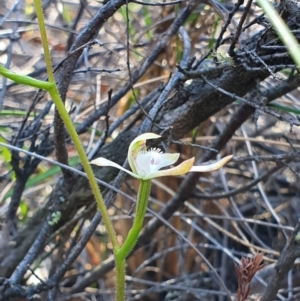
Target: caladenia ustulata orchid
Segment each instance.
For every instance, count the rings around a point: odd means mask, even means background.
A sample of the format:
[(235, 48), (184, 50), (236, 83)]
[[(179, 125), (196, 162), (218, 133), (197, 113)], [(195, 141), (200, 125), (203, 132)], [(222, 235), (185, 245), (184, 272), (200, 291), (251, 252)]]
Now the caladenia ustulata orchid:
[(128, 150), (128, 161), (132, 171), (130, 171), (115, 163), (107, 159), (101, 157), (91, 161), (91, 164), (102, 166), (109, 166), (117, 168), (140, 180), (136, 206), (136, 211), (132, 227), (129, 231), (127, 237), (122, 246), (114, 246), (114, 250), (116, 274), (116, 301), (124, 301), (125, 283), (125, 260), (127, 256), (131, 251), (135, 245), (139, 234), (142, 228), (150, 193), (151, 179), (164, 176), (176, 176), (183, 175), (189, 172), (207, 172), (217, 170), (226, 164), (233, 156), (228, 156), (216, 162), (198, 166), (193, 166), (194, 158), (189, 159), (174, 167), (161, 170), (163, 168), (174, 164), (178, 159), (181, 154), (175, 153), (163, 153), (160, 149), (154, 148), (147, 150), (146, 144), (146, 140), (160, 138), (159, 135), (152, 133), (146, 133), (139, 136), (132, 141)]
[(145, 133), (134, 139), (131, 143), (128, 150), (128, 161), (132, 171), (126, 169), (112, 161), (101, 157), (91, 161), (92, 164), (100, 166), (109, 166), (117, 168), (140, 180), (148, 180), (159, 177), (168, 176), (176, 176), (183, 175), (189, 172), (208, 172), (220, 169), (223, 166), (233, 157), (231, 156), (227, 156), (220, 160), (212, 163), (197, 166), (193, 166), (195, 158), (187, 159), (177, 166), (172, 168), (161, 170), (160, 169), (174, 164), (179, 158), (180, 154), (178, 153), (163, 153), (159, 148), (152, 148), (147, 151), (146, 144), (146, 140), (159, 138), (162, 136), (152, 133)]
[(132, 227), (124, 243), (116, 253), (116, 256), (120, 258), (125, 259), (134, 246), (142, 226), (147, 207), (150, 190), (151, 179), (166, 176), (178, 176), (183, 175), (189, 172), (208, 172), (217, 170), (226, 164), (232, 157), (231, 155), (225, 157), (218, 161), (208, 164), (193, 166), (194, 162), (194, 158), (188, 159), (176, 166), (171, 168), (160, 170), (163, 168), (174, 164), (179, 158), (180, 154), (176, 153), (163, 153), (160, 149), (154, 148), (147, 150), (146, 145), (146, 140), (151, 139), (156, 139), (162, 137), (154, 133), (144, 133), (133, 140), (130, 145), (128, 151), (128, 161), (132, 171), (130, 171), (115, 163), (107, 159), (101, 157), (94, 160), (90, 163), (100, 166), (109, 166), (117, 168), (140, 180), (139, 190), (137, 200), (136, 212)]

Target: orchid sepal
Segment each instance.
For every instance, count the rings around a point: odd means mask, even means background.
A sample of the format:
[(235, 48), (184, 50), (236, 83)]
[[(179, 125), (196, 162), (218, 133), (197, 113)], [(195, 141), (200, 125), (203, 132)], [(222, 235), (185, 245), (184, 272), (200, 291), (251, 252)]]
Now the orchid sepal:
[(118, 164), (114, 162), (103, 157), (100, 157), (90, 162), (91, 164), (103, 167), (114, 167), (119, 169), (127, 173), (133, 177), (138, 179), (141, 180), (143, 178), (133, 172), (130, 171), (124, 168)]
[(232, 159), (233, 155), (229, 155), (221, 159), (220, 160), (209, 164), (192, 166), (189, 172), (209, 172), (214, 171), (219, 169), (225, 165)]

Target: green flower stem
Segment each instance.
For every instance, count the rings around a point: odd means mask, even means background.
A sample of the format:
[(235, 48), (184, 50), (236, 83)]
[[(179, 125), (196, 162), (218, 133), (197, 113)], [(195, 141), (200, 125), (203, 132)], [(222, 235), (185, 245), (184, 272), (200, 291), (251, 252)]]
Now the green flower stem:
[(132, 227), (129, 232), (125, 241), (121, 247), (115, 253), (116, 280), (116, 301), (125, 301), (124, 291), (125, 293), (125, 260), (127, 256), (131, 251), (135, 245), (137, 241), (138, 236), (142, 228), (145, 214), (146, 214), (151, 185), (151, 180), (141, 180), (140, 183), (137, 199), (137, 203), (135, 216)]
[(147, 209), (149, 194), (150, 196), (151, 180), (140, 180), (140, 184), (137, 198), (137, 202), (136, 211), (132, 227), (129, 232), (126, 239), (121, 248), (117, 250), (115, 256), (117, 260), (125, 259), (131, 251), (135, 245), (137, 241), (138, 236), (142, 228), (145, 214)]
[(125, 299), (125, 259), (123, 259), (117, 260), (115, 256), (115, 268), (116, 282), (115, 286), (116, 292), (115, 300), (118, 301), (124, 301)]
[(40, 0), (34, 0), (34, 3), (36, 10), (39, 26), (42, 44), (43, 46), (44, 55), (46, 66), (48, 78), (48, 82), (55, 83), (55, 79), (53, 73), (52, 67), (51, 58), (49, 50), (47, 36), (45, 26), (43, 13), (42, 9), (41, 2)]
[(102, 195), (98, 186), (92, 169), (88, 161), (87, 157), (71, 120), (68, 115), (63, 103), (60, 98), (55, 85), (54, 85), (52, 89), (48, 90), (64, 123), (72, 140), (77, 151), (83, 167), (86, 173), (93, 193), (97, 204), (97, 207), (100, 212), (102, 216), (103, 221), (105, 225), (114, 250), (117, 250), (119, 247), (114, 229), (110, 220)]
[(114, 251), (119, 248), (116, 235), (108, 214), (102, 195), (98, 186), (93, 172), (79, 138), (77, 134), (73, 124), (66, 110), (63, 102), (60, 97), (55, 81), (53, 74), (50, 55), (44, 21), (42, 8), (41, 5), (40, 0), (34, 0), (41, 36), (44, 52), (48, 76), (49, 80), (52, 84), (48, 90), (57, 109), (65, 125), (77, 151), (83, 167), (86, 173), (99, 210), (102, 216), (103, 221), (106, 227), (108, 234), (113, 246)]

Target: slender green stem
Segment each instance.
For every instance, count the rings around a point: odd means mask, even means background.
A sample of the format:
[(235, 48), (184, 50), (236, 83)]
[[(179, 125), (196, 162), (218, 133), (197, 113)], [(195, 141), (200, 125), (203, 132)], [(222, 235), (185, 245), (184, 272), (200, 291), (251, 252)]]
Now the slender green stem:
[(47, 72), (48, 77), (48, 81), (52, 83), (55, 83), (55, 79), (53, 73), (52, 67), (51, 58), (49, 50), (48, 43), (47, 35), (45, 27), (43, 12), (40, 0), (34, 0), (34, 3), (37, 15), (39, 26), (41, 38), (44, 54)]
[(125, 299), (125, 259), (121, 259), (117, 260), (116, 259), (115, 257), (115, 265), (116, 283), (116, 293), (115, 300), (118, 301), (124, 301)]
[(79, 138), (74, 127), (73, 123), (69, 117), (64, 105), (61, 99), (57, 88), (55, 82), (52, 69), (50, 55), (48, 47), (47, 37), (44, 22), (43, 14), (41, 5), (39, 0), (34, 0), (37, 15), (40, 29), (42, 42), (43, 46), (49, 81), (53, 84), (47, 89), (50, 94), (63, 121), (68, 131), (77, 151), (81, 161), (83, 167), (87, 175), (93, 194), (94, 194), (98, 209), (100, 211), (114, 250), (118, 249), (119, 247), (114, 229), (111, 222), (102, 196), (98, 186), (93, 172)]
[(57, 109), (60, 114), (65, 125), (77, 151), (83, 167), (87, 175), (93, 194), (94, 194), (98, 209), (101, 214), (109, 236), (115, 250), (119, 247), (114, 229), (110, 220), (106, 207), (104, 203), (103, 198), (96, 181), (94, 174), (86, 156), (85, 152), (83, 148), (80, 140), (64, 106), (56, 89), (53, 87), (49, 92), (55, 104)]
[(127, 256), (131, 251), (135, 245), (137, 241), (138, 236), (142, 228), (145, 214), (147, 209), (149, 194), (150, 196), (151, 180), (141, 180), (137, 199), (137, 204), (135, 216), (132, 227), (130, 230), (124, 243), (115, 253), (116, 278), (116, 301), (125, 301), (124, 291), (125, 293), (125, 260)]
[(115, 255), (117, 260), (126, 258), (136, 244), (138, 236), (142, 228), (145, 215), (148, 203), (148, 199), (150, 194), (151, 182), (150, 180), (141, 180), (140, 183), (138, 195), (137, 200), (137, 204), (135, 216), (132, 227), (129, 232), (126, 239), (121, 248), (117, 250)]
[(5, 77), (10, 79), (15, 82), (40, 89), (46, 90), (48, 91), (51, 87), (53, 84), (51, 83), (35, 79), (25, 75), (21, 75), (9, 70), (2, 65), (0, 63), (0, 74)]

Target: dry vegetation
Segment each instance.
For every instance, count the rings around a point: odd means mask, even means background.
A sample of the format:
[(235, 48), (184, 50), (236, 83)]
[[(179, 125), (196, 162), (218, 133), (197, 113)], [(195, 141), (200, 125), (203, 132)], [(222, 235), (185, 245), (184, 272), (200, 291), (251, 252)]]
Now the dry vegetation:
[[(181, 160), (195, 155), (199, 164), (229, 154), (235, 155), (233, 161), (220, 171), (205, 175), (192, 174), (182, 177), (153, 180), (146, 222), (136, 248), (127, 261), (127, 300), (202, 300), (286, 300), (299, 300), (300, 277), (297, 259), (300, 255), (300, 229), (297, 223), (300, 213), (299, 158), (299, 74), (286, 50), (255, 3), (248, 1), (189, 0), (156, 2), (148, 0), (126, 4), (125, 0), (94, 1), (90, 0), (51, 1), (43, 1), (49, 43), (58, 87), (90, 159), (102, 155), (122, 165), (125, 161), (129, 143), (140, 132), (153, 131), (164, 136), (156, 147), (181, 154)], [(47, 94), (0, 78), (2, 84), (0, 92), (0, 141), (32, 153), (0, 146), (0, 300), (113, 300), (113, 263), (111, 248), (86, 179), (81, 175), (61, 169), (54, 162), (67, 163), (81, 171), (77, 155)], [(41, 79), (47, 78), (33, 1), (0, 1), (0, 63), (15, 71)], [(117, 194), (105, 185), (100, 185), (120, 240), (126, 236), (131, 223), (138, 183), (113, 169), (99, 168), (94, 170), (99, 179), (116, 187)], [(296, 2), (285, 0), (276, 8), (299, 40), (300, 16)]]

